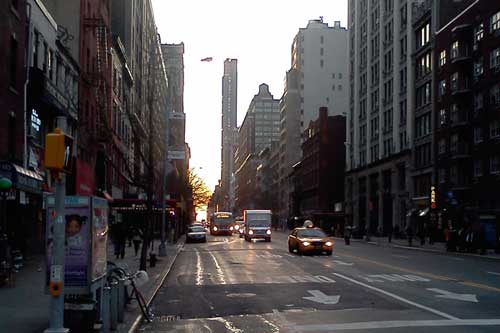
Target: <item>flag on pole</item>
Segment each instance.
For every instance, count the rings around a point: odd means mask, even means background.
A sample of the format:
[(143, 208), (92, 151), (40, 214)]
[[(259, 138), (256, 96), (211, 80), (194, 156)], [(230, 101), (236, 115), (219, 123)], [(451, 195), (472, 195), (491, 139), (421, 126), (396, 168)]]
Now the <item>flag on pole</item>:
[(203, 62), (210, 62), (214, 59), (211, 57), (207, 57), (200, 60)]

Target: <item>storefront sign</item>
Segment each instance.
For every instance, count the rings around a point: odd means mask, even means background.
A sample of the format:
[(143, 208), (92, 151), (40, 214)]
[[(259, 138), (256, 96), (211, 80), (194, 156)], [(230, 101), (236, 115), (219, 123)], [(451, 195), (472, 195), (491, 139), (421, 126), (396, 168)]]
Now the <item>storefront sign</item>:
[(431, 209), (435, 209), (437, 208), (436, 197), (436, 188), (435, 186), (431, 186), (430, 203), (430, 205)]

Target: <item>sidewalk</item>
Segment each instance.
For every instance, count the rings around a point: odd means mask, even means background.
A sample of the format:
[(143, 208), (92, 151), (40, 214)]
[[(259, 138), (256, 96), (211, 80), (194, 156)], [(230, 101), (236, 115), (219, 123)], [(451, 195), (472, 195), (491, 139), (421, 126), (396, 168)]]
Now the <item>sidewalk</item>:
[[(40, 255), (24, 261), (24, 266), (15, 276), (15, 285), (11, 287), (0, 287), (0, 332), (33, 333), (39, 333), (48, 327), (50, 306), (50, 297), (44, 292), (45, 276), (45, 257)], [(167, 257), (159, 257), (155, 268), (149, 268), (149, 261), (147, 270), (149, 277), (148, 283), (140, 288), (146, 300), (150, 302), (161, 285), (173, 264), (184, 243), (184, 236), (175, 244), (167, 244)], [(139, 256), (135, 258), (133, 247), (126, 247), (126, 254), (124, 259), (115, 259), (112, 242), (108, 240), (108, 260), (121, 265), (125, 264), (130, 272), (136, 272), (139, 267)], [(124, 323), (119, 325), (117, 332), (128, 332), (133, 324), (140, 321), (140, 308), (126, 309)], [(154, 252), (156, 253), (160, 241), (154, 240)]]
[[(439, 253), (437, 254), (447, 255), (462, 256), (484, 258), (496, 260), (500, 260), (500, 254), (496, 253), (490, 248), (485, 255), (481, 255), (472, 253), (454, 252), (446, 251), (445, 243), (438, 242), (431, 245), (427, 241), (424, 245), (420, 245), (420, 239), (414, 239), (411, 248), (408, 243), (408, 240), (404, 239), (392, 239), (390, 244), (387, 237), (380, 237), (370, 236), (370, 241), (368, 242), (364, 239), (355, 239), (351, 238), (351, 242), (361, 242), (373, 245), (380, 246), (399, 248), (404, 249), (421, 251)], [(339, 241), (343, 241), (343, 238), (336, 237)]]
[[(167, 244), (167, 257), (157, 257), (158, 260), (154, 268), (149, 267), (149, 260), (147, 271), (149, 278), (148, 283), (138, 288), (140, 290), (149, 305), (150, 304), (164, 281), (183, 245), (185, 241), (185, 237), (183, 236), (178, 240), (177, 244)], [(122, 333), (135, 332), (142, 319), (142, 314), (140, 308), (136, 307), (137, 308), (127, 308), (125, 312), (124, 323), (120, 323), (116, 332)], [(129, 248), (127, 243), (125, 259), (115, 259), (112, 246), (108, 246), (108, 260), (112, 261), (120, 265), (125, 263), (127, 265), (130, 272), (136, 272), (139, 268), (139, 256), (135, 257), (134, 255), (133, 246)], [(154, 252), (158, 253), (159, 240), (155, 240), (154, 245)]]

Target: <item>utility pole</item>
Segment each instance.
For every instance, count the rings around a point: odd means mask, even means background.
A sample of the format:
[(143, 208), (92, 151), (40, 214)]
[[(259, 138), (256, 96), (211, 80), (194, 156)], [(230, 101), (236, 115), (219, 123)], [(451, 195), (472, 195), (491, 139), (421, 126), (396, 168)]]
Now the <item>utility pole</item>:
[[(70, 331), (63, 326), (64, 318), (64, 269), (65, 265), (64, 261), (65, 255), (65, 206), (66, 184), (66, 176), (64, 172), (57, 170), (52, 172), (56, 179), (55, 208), (55, 214), (53, 224), (53, 246), (50, 270), (50, 276), (49, 289), (52, 296), (50, 306), (50, 327), (43, 332), (47, 333), (66, 333)], [(64, 133), (66, 130), (66, 117), (57, 117), (58, 128)], [(50, 149), (48, 146), (46, 149)]]

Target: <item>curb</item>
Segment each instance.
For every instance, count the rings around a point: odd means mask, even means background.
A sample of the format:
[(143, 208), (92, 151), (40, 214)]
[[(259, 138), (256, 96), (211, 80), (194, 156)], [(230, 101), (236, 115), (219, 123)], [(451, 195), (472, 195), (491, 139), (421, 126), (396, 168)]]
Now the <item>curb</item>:
[[(351, 238), (351, 242), (363, 243), (371, 245), (385, 247), (389, 247), (408, 250), (419, 251), (425, 252), (434, 253), (445, 256), (466, 257), (474, 258), (478, 258), (496, 261), (500, 261), (500, 256), (498, 257), (493, 256), (489, 255), (482, 255), (470, 253), (453, 252), (443, 251), (435, 249), (424, 248), (420, 247), (413, 247), (402, 245), (385, 243), (381, 243), (374, 241), (367, 241), (359, 239), (355, 239), (355, 240)], [(335, 237), (339, 239), (344, 239), (342, 238)]]
[[(147, 301), (147, 307), (149, 307), (153, 301), (157, 294), (159, 290), (163, 285), (172, 267), (175, 262), (178, 255), (181, 251), (184, 245), (185, 239), (184, 237), (181, 243), (177, 247), (175, 254), (172, 259), (165, 271), (165, 273), (160, 282), (154, 289), (154, 291), (151, 295)], [(143, 315), (141, 312), (136, 318), (127, 332), (129, 333), (133, 333), (137, 330), (143, 319)]]

